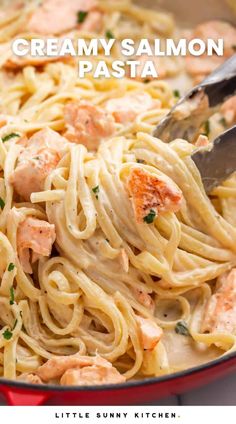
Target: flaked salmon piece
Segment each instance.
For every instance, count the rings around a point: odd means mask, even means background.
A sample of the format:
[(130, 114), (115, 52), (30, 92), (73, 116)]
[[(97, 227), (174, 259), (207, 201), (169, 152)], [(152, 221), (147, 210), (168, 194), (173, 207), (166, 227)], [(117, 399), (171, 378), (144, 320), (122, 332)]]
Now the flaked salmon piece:
[[(32, 273), (32, 268), (30, 262), (34, 263), (42, 256), (48, 257), (51, 253), (53, 243), (55, 242), (56, 237), (55, 230), (55, 226), (45, 221), (41, 220), (31, 217), (27, 217), (24, 221), (19, 224), (17, 231), (17, 248), (19, 259), (23, 268), (24, 272), (28, 273)], [(30, 259), (30, 248), (32, 252), (32, 256)]]
[(223, 274), (218, 280), (215, 293), (212, 295), (207, 304), (203, 319), (201, 331), (204, 332), (212, 332), (227, 333), (236, 334), (236, 267), (228, 273)]
[(67, 149), (67, 141), (56, 132), (48, 128), (46, 128), (36, 133), (29, 139), (23, 143), (21, 139), (19, 142), (23, 147), (18, 159), (18, 163), (15, 170), (10, 176), (9, 181), (13, 186), (15, 191), (24, 199), (28, 201), (30, 198), (31, 193), (42, 191), (44, 188), (44, 183), (46, 178), (50, 173), (55, 168)]
[(200, 57), (198, 57), (190, 56), (186, 57), (186, 69), (189, 74), (193, 77), (199, 79), (199, 82), (203, 80), (206, 76), (213, 72), (216, 68), (223, 64), (225, 60), (225, 58), (221, 56), (208, 56), (204, 55)]
[[(96, 8), (97, 4), (96, 0), (67, 0), (69, 1), (61, 0), (44, 0), (41, 6), (38, 7), (31, 17), (28, 26), (29, 31), (44, 35), (55, 34), (60, 34), (70, 30), (78, 26), (78, 14), (80, 11), (84, 12), (88, 12)], [(86, 17), (84, 22), (86, 22)]]
[(83, 144), (90, 150), (96, 150), (98, 147), (101, 140), (111, 136), (115, 133), (115, 126), (113, 117), (108, 113), (99, 107), (84, 101), (80, 102), (70, 102), (65, 107), (64, 114), (67, 130), (64, 135), (69, 141)]
[(103, 15), (100, 11), (96, 10), (89, 12), (86, 18), (83, 23), (79, 25), (79, 29), (82, 31), (89, 32), (97, 33), (101, 31), (103, 24)]
[(225, 102), (224, 102), (221, 108), (221, 112), (223, 115), (225, 119), (227, 124), (230, 125), (236, 122), (236, 96), (234, 96), (230, 98)]
[(234, 54), (234, 47), (236, 44), (236, 29), (230, 24), (226, 22), (217, 20), (211, 20), (203, 23), (197, 26), (192, 32), (190, 38), (194, 39), (198, 38), (206, 42), (210, 39), (217, 41), (223, 37), (224, 43), (224, 56), (216, 56), (218, 55), (209, 56), (205, 55), (197, 57), (191, 56), (186, 57), (186, 67), (187, 71), (194, 79), (195, 83), (200, 83), (204, 78), (215, 70), (219, 66), (229, 57)]
[(42, 380), (46, 382), (52, 379), (61, 378), (64, 373), (68, 370), (73, 369), (80, 369), (94, 366), (102, 368), (106, 368), (110, 369), (113, 368), (111, 363), (98, 355), (94, 356), (88, 356), (73, 355), (69, 356), (65, 356), (55, 357), (49, 360), (43, 365), (38, 369), (37, 374)]
[(86, 367), (80, 368), (68, 369), (63, 375), (60, 381), (60, 385), (94, 385), (111, 384), (115, 384), (122, 383), (126, 381), (125, 377), (120, 374), (116, 368), (104, 366), (93, 365)]
[(149, 223), (148, 218), (149, 214), (152, 214), (154, 219), (159, 213), (170, 212), (176, 212), (180, 209), (183, 197), (181, 191), (171, 179), (164, 175), (160, 177), (150, 173), (140, 168), (136, 167), (131, 170), (128, 180), (128, 190), (131, 197), (137, 222), (142, 222), (143, 220)]
[(143, 305), (145, 307), (152, 312), (154, 312), (155, 306), (154, 302), (150, 295), (144, 291), (140, 290), (136, 289), (133, 289), (134, 294), (139, 303)]
[(142, 344), (144, 350), (150, 350), (154, 349), (157, 344), (160, 340), (163, 334), (163, 330), (154, 322), (150, 319), (147, 319), (140, 316), (136, 316), (136, 319), (141, 332), (141, 336)]
[(106, 102), (105, 107), (108, 112), (112, 114), (116, 122), (124, 124), (132, 123), (136, 118), (140, 114), (153, 109), (160, 107), (161, 104), (159, 100), (154, 100), (148, 93), (144, 92), (133, 92), (135, 93), (128, 94), (123, 97), (111, 99)]
[(236, 30), (234, 26), (227, 22), (219, 20), (211, 20), (213, 21), (208, 21), (201, 24), (196, 27), (193, 31), (192, 38), (199, 38), (206, 42), (210, 39), (217, 41), (222, 38), (224, 39), (224, 56), (228, 57), (234, 54), (234, 47), (236, 44)]
[(195, 146), (198, 147), (205, 147), (209, 145), (209, 140), (207, 136), (202, 134), (200, 134), (197, 139), (195, 143)]

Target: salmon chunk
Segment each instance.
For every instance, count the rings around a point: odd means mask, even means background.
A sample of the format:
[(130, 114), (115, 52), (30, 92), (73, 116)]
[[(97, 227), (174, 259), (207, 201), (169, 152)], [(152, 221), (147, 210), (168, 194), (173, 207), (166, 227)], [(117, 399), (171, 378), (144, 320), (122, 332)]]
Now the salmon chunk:
[(205, 77), (211, 73), (218, 67), (224, 63), (225, 59), (224, 57), (220, 56), (205, 56), (197, 57), (193, 56), (189, 56), (187, 57), (186, 58), (186, 69), (189, 74), (196, 79), (196, 80), (199, 84)]
[(113, 367), (92, 365), (87, 367), (71, 369), (67, 370), (62, 377), (60, 381), (60, 385), (94, 385), (111, 384), (115, 384), (122, 383), (126, 381), (125, 377), (120, 374), (117, 369)]
[(102, 29), (103, 23), (103, 15), (100, 11), (96, 10), (89, 12), (85, 20), (82, 24), (79, 25), (79, 29), (82, 31), (87, 32), (99, 33)]
[(110, 114), (100, 108), (86, 102), (75, 103), (77, 102), (71, 102), (66, 105), (64, 114), (67, 130), (64, 135), (69, 141), (83, 144), (90, 150), (96, 150), (98, 147), (101, 140), (113, 135), (115, 131), (114, 119)]
[(59, 378), (69, 369), (74, 368), (80, 368), (94, 365), (99, 366), (113, 366), (107, 361), (99, 356), (89, 356), (72, 355), (68, 356), (60, 356), (50, 359), (38, 369), (37, 374), (43, 381), (48, 381), (52, 379)]
[(141, 316), (136, 316), (136, 319), (141, 332), (141, 337), (143, 349), (147, 350), (151, 350), (154, 349), (157, 344), (160, 340), (163, 334), (163, 330), (156, 323), (149, 319), (142, 318)]
[(219, 39), (223, 38), (224, 42), (224, 55), (228, 57), (234, 54), (234, 47), (236, 44), (236, 30), (234, 26), (227, 22), (218, 20), (211, 20), (213, 21), (208, 21), (201, 24), (196, 27), (193, 32), (193, 38), (199, 38), (206, 42), (211, 38), (216, 41)]
[(97, 355), (93, 357), (76, 355), (69, 356), (64, 356), (52, 358), (39, 368), (37, 374), (43, 381), (47, 382), (52, 379), (61, 378), (61, 384), (66, 385), (95, 384), (99, 384), (124, 382), (125, 378), (114, 368), (110, 362)]
[(124, 124), (132, 123), (136, 118), (139, 114), (143, 113), (160, 106), (160, 100), (153, 100), (149, 94), (145, 92), (136, 92), (134, 93), (128, 94), (123, 97), (111, 99), (107, 101), (105, 107), (108, 112), (112, 114), (116, 122)]
[(158, 177), (140, 168), (133, 168), (130, 173), (128, 181), (128, 191), (131, 196), (137, 222), (146, 221), (144, 222), (150, 223), (148, 218), (151, 213), (154, 219), (159, 213), (170, 212), (176, 212), (180, 209), (182, 200), (182, 192), (171, 179), (165, 176)]
[[(24, 272), (28, 273), (32, 273), (32, 268), (30, 262), (30, 258), (32, 263), (36, 262), (41, 256), (50, 256), (53, 243), (55, 242), (56, 237), (55, 230), (55, 226), (48, 223), (48, 222), (31, 217), (27, 217), (23, 222), (19, 224), (17, 232), (17, 248), (19, 259), (23, 268)], [(31, 259), (30, 256), (30, 248), (32, 252)]]
[(152, 312), (154, 312), (155, 306), (154, 302), (151, 296), (147, 293), (146, 292), (135, 288), (134, 290), (133, 288), (133, 292), (135, 296), (135, 297), (139, 303), (148, 309)]
[(200, 134), (197, 139), (195, 143), (195, 146), (198, 147), (205, 147), (209, 145), (209, 140), (207, 136), (202, 134)]
[[(64, 33), (71, 30), (79, 25), (78, 12), (89, 12), (95, 8), (97, 4), (95, 0), (66, 0), (44, 0), (41, 6), (38, 7), (32, 15), (28, 25), (28, 30), (42, 35), (59, 34)], [(88, 14), (80, 25), (81, 26), (86, 23), (86, 21), (89, 16)]]
[(224, 55), (222, 56), (213, 55), (211, 56), (203, 55), (198, 57), (190, 56), (186, 57), (186, 68), (188, 73), (194, 78), (196, 83), (200, 83), (204, 78), (215, 70), (219, 66), (229, 57), (234, 54), (234, 47), (236, 44), (236, 29), (232, 25), (228, 23), (223, 21), (214, 20), (205, 22), (197, 26), (193, 31), (190, 38), (197, 38), (201, 39), (206, 42), (210, 39), (217, 41), (223, 37), (224, 43)]
[(229, 272), (225, 274), (218, 279), (216, 290), (208, 302), (203, 319), (202, 326), (202, 332), (212, 332), (227, 333), (236, 334), (236, 267)]
[(54, 168), (55, 169), (59, 161), (65, 153), (67, 146), (67, 141), (56, 132), (50, 129), (43, 129), (32, 136), (29, 140), (25, 139), (18, 142), (22, 145), (22, 151), (19, 156), (17, 165), (15, 170), (10, 176), (9, 180), (17, 194), (18, 194), (25, 200), (29, 201), (31, 193), (42, 191), (44, 188), (44, 183), (46, 178)]

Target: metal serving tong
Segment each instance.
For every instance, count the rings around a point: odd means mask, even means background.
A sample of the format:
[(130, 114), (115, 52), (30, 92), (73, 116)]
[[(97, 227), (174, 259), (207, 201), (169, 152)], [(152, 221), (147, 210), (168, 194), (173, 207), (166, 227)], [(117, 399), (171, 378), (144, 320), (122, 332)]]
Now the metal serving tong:
[[(201, 83), (195, 87), (177, 102), (177, 103), (155, 129), (153, 135), (165, 142), (169, 142), (177, 138), (182, 138), (192, 142), (195, 140), (200, 128), (219, 107), (223, 102), (236, 93), (236, 54), (235, 54)], [(236, 126), (234, 126), (223, 133), (206, 148), (202, 148), (193, 154), (192, 158), (199, 169), (206, 192), (209, 193), (212, 189), (223, 181), (236, 170)]]

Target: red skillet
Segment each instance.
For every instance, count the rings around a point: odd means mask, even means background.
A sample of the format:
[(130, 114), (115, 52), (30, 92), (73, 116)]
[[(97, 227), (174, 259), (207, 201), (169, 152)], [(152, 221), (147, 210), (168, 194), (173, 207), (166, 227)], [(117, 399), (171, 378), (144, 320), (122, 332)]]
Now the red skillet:
[(232, 353), (221, 358), (206, 364), (167, 376), (156, 378), (150, 378), (143, 380), (133, 381), (118, 385), (111, 385), (92, 387), (81, 386), (75, 387), (62, 387), (53, 385), (41, 386), (0, 379), (0, 391), (9, 405), (29, 406), (46, 404), (57, 405), (126, 405), (143, 404), (152, 402), (163, 397), (181, 393), (210, 382), (222, 376), (236, 371), (236, 353)]

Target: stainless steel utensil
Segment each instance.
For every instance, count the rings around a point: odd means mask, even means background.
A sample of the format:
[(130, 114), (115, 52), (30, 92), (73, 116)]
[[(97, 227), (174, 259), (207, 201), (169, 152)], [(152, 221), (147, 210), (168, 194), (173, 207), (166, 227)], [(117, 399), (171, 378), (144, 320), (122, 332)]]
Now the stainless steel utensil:
[[(156, 128), (153, 135), (165, 142), (169, 142), (177, 138), (182, 138), (192, 142), (196, 137), (202, 124), (209, 118), (226, 99), (236, 93), (236, 55), (234, 55), (205, 79), (202, 83), (195, 87), (183, 97), (178, 102)], [(199, 169), (206, 192), (210, 193), (212, 189), (230, 176), (236, 169), (236, 125), (222, 134), (212, 143), (206, 148), (202, 148), (193, 154), (192, 158)]]
[(206, 193), (210, 193), (213, 188), (217, 186), (234, 172), (236, 171), (236, 125), (222, 134), (210, 145), (210, 150), (208, 147), (200, 149), (191, 156), (196, 165), (201, 175), (203, 184), (206, 191)]
[(181, 98), (168, 114), (160, 123), (156, 128), (153, 135), (165, 142), (169, 142), (177, 138), (182, 138), (192, 142), (199, 131), (200, 126), (209, 118), (226, 99), (236, 93), (236, 54), (235, 54), (221, 66), (218, 68), (201, 83), (189, 91), (186, 95)]

